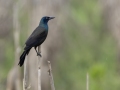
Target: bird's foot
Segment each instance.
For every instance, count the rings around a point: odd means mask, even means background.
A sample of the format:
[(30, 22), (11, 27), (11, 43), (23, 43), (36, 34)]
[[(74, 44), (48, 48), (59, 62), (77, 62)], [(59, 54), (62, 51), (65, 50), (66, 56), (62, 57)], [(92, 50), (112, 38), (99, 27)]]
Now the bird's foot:
[(37, 56), (43, 57), (42, 56), (40, 52), (37, 52)]

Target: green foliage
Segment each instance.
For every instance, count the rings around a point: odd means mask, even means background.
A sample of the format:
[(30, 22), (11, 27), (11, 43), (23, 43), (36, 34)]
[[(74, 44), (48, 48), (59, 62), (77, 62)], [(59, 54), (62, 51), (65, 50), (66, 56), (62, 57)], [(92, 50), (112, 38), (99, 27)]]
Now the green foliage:
[(57, 90), (85, 90), (86, 88), (86, 76), (87, 72), (89, 73), (90, 81), (90, 90), (113, 90), (113, 86), (117, 90), (119, 90), (119, 85), (116, 83), (119, 83), (120, 79), (120, 78), (117, 77), (116, 66), (115, 67), (117, 58), (116, 49), (116, 43), (113, 38), (111, 34), (104, 28), (104, 21), (102, 18), (102, 13), (99, 5), (97, 0), (73, 0), (75, 1), (71, 1), (71, 6), (70, 11), (71, 9), (71, 14), (70, 18), (73, 18), (71, 19), (67, 19), (70, 21), (66, 21), (64, 25), (64, 29), (65, 37), (64, 46), (62, 54), (59, 57), (59, 61), (57, 61), (58, 67), (57, 65), (55, 76)]
[(102, 76), (106, 76), (105, 75), (106, 70), (105, 69), (106, 67), (100, 64), (95, 64), (95, 65), (91, 67), (90, 72), (91, 77), (96, 80), (100, 80), (100, 79), (104, 77)]
[(10, 39), (10, 42), (9, 40), (6, 42), (4, 42), (6, 48), (5, 48), (3, 52), (5, 53), (5, 57), (3, 61), (2, 59), (2, 63), (0, 63), (0, 72), (1, 70), (0, 77), (0, 84), (1, 88), (6, 88), (4, 87), (5, 81), (6, 79), (9, 72), (8, 72), (12, 66), (14, 61), (14, 50), (13, 46), (14, 48), (13, 43)]

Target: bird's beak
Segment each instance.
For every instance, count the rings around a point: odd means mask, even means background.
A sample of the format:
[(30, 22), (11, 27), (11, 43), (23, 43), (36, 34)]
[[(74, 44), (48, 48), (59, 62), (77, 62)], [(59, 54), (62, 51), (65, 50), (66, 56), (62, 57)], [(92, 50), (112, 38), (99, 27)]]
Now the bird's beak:
[(49, 20), (56, 18), (54, 17), (50, 17)]

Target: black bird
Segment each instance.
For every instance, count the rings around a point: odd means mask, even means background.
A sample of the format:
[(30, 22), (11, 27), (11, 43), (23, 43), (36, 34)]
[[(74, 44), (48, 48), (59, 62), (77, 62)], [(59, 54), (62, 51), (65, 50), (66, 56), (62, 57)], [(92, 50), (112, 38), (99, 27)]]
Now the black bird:
[(42, 56), (41, 55), (38, 51), (37, 53), (36, 47), (37, 49), (37, 46), (41, 45), (45, 40), (47, 36), (48, 32), (48, 24), (47, 24), (49, 20), (53, 19), (56, 17), (52, 17), (44, 16), (46, 17), (42, 17), (42, 20), (41, 18), (40, 22), (38, 26), (33, 32), (27, 40), (25, 44), (26, 45), (24, 49), (24, 51), (20, 57), (20, 61), (19, 61), (18, 65), (20, 65), (20, 67), (24, 64), (25, 56), (28, 55), (31, 48), (34, 47), (35, 50), (37, 54), (38, 55)]

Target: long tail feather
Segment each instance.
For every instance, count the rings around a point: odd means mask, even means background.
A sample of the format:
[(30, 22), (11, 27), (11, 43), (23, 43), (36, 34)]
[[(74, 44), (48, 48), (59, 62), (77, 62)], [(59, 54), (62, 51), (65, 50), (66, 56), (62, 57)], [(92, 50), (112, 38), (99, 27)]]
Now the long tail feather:
[(24, 61), (27, 53), (28, 54), (30, 50), (31, 49), (24, 51), (20, 57), (20, 61), (19, 61), (18, 65), (20, 65), (20, 68), (24, 63)]

